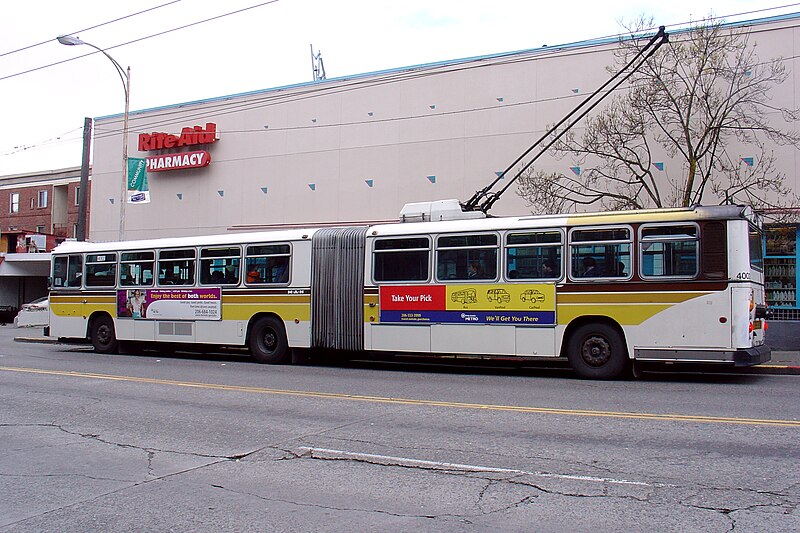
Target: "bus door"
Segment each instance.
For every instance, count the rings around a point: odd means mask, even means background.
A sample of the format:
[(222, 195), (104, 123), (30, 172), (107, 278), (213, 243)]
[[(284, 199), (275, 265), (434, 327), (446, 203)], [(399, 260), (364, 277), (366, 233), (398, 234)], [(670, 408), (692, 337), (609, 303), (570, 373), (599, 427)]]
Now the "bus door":
[(50, 305), (51, 325), (58, 324), (60, 334), (64, 336), (75, 336), (80, 337), (85, 336), (86, 330), (85, 321), (87, 300), (81, 290), (83, 282), (83, 260), (81, 254), (54, 256), (52, 268)]

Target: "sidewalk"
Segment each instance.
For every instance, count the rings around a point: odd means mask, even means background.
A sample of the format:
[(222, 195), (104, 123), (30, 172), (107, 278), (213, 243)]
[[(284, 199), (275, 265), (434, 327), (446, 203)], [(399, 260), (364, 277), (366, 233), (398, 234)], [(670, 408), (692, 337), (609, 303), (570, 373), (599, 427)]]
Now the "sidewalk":
[[(751, 367), (745, 367), (736, 369), (738, 373), (761, 374), (777, 374), (800, 375), (800, 351), (773, 351), (771, 354), (771, 360), (767, 363)], [(21, 328), (15, 328), (11, 325), (2, 326), (14, 331), (14, 342), (49, 343), (58, 343), (57, 337), (44, 337), (43, 328), (39, 327)]]

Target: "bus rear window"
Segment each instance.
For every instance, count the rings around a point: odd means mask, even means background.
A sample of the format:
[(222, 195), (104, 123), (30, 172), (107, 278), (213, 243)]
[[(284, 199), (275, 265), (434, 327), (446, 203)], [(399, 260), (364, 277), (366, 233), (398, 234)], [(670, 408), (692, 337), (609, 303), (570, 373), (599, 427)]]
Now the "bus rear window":
[(762, 237), (762, 233), (755, 227), (750, 227), (749, 238), (750, 262), (751, 268), (759, 270), (763, 270), (763, 258)]

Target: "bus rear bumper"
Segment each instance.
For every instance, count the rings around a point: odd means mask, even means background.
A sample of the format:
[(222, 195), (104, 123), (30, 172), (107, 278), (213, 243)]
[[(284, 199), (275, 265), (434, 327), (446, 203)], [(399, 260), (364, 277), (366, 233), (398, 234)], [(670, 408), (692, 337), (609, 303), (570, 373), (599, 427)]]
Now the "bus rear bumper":
[(729, 349), (705, 350), (689, 348), (635, 348), (635, 359), (639, 361), (702, 363), (723, 363), (732, 364), (736, 367), (752, 366), (770, 361), (771, 357), (771, 350), (767, 344), (748, 348), (738, 349)]
[(766, 344), (745, 349), (737, 350), (734, 354), (734, 363), (736, 367), (750, 366), (771, 361), (771, 349)]

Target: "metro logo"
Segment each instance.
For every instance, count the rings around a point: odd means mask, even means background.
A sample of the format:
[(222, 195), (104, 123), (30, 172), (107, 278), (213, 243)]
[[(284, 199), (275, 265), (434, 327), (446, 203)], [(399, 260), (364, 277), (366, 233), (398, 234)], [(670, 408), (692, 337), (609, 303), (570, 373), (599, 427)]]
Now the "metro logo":
[(150, 151), (202, 144), (209, 144), (214, 142), (218, 139), (215, 123), (207, 123), (204, 129), (202, 126), (187, 127), (183, 128), (180, 135), (156, 132), (149, 134), (139, 134), (138, 147), (138, 151)]

